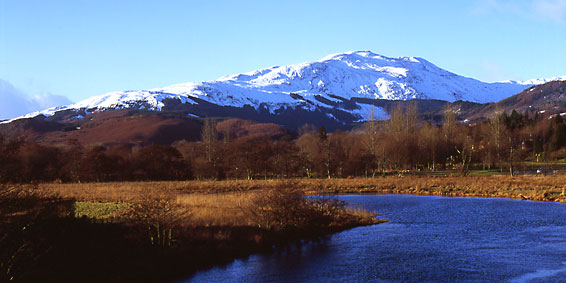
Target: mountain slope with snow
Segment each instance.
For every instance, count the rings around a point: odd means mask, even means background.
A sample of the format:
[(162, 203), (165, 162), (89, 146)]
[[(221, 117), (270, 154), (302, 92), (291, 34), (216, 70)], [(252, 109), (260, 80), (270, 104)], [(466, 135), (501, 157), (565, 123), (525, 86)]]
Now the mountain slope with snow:
[[(549, 80), (534, 80), (526, 82), (509, 81), (494, 83), (487, 83), (457, 75), (442, 69), (424, 59), (411, 57), (390, 58), (378, 55), (368, 51), (356, 51), (327, 56), (319, 61), (279, 67), (273, 67), (220, 78), (214, 81), (187, 83), (149, 90), (115, 92), (93, 97), (71, 105), (53, 108), (29, 114), (23, 117), (33, 117), (39, 115), (49, 116), (61, 110), (79, 110), (87, 113), (106, 110), (131, 108), (155, 110), (162, 110), (168, 102), (175, 101), (185, 105), (211, 104), (220, 107), (241, 107), (250, 106), (256, 110), (263, 109), (274, 115), (289, 108), (295, 109), (300, 108), (307, 111), (332, 111), (324, 114), (337, 121), (340, 113), (345, 113), (351, 116), (352, 121), (367, 119), (371, 112), (378, 117), (387, 117), (382, 109), (358, 101), (352, 102), (352, 98), (398, 100), (421, 99), (431, 99), (449, 101), (461, 100), (482, 103), (499, 101), (518, 93), (531, 86)], [(554, 79), (566, 80), (566, 76)]]

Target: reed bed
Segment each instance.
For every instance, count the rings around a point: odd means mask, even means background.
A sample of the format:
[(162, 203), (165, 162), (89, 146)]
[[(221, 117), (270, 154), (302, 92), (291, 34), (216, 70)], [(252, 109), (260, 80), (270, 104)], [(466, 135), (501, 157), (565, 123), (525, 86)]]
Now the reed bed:
[[(403, 194), (449, 196), (490, 197), (523, 199), (543, 201), (566, 202), (566, 175), (551, 175), (547, 176), (535, 175), (516, 176), (492, 175), (490, 176), (403, 176), (368, 178), (336, 179), (237, 180), (207, 181), (139, 182), (92, 183), (70, 184), (45, 184), (35, 185), (34, 190), (42, 195), (77, 200), (77, 215), (95, 218), (119, 217), (133, 204), (147, 201), (150, 195), (154, 198), (166, 199), (190, 216), (183, 218), (183, 225), (196, 227), (221, 226), (244, 226), (251, 227), (259, 225), (251, 216), (254, 212), (254, 202), (258, 196), (277, 188), (296, 189), (310, 195), (363, 194)], [(362, 223), (368, 219), (374, 219), (375, 213), (348, 207), (348, 215), (359, 218)]]
[[(546, 176), (532, 175), (516, 176), (493, 175), (489, 176), (411, 176), (341, 179), (313, 179), (247, 180), (200, 181), (143, 182), (95, 183), (73, 184), (40, 184), (37, 189), (43, 193), (84, 201), (130, 202), (140, 198), (143, 192), (157, 189), (166, 191), (173, 195), (185, 196), (192, 194), (198, 194), (202, 195), (213, 194), (221, 198), (228, 198), (238, 196), (244, 199), (247, 192), (263, 189), (290, 187), (298, 188), (311, 195), (324, 194), (408, 194), (454, 196), (499, 197), (551, 201), (566, 201), (563, 194), (566, 187), (566, 175), (550, 175)], [(243, 194), (225, 195), (225, 193), (239, 193)], [(203, 195), (199, 201), (207, 201)], [(222, 201), (218, 199), (210, 202)]]
[(197, 193), (193, 194), (179, 194), (176, 199), (177, 203), (187, 208), (191, 213), (191, 224), (198, 226), (253, 226), (254, 224), (249, 218), (246, 208), (250, 207), (252, 203), (252, 193), (248, 192), (244, 193), (236, 193), (208, 194)]
[(427, 195), (454, 196), (492, 197), (526, 199), (542, 201), (549, 201), (566, 202), (564, 191), (566, 187), (566, 176), (562, 175), (540, 176), (533, 175), (517, 176), (513, 177), (509, 176), (495, 175), (491, 176), (452, 176), (442, 177), (420, 176), (390, 177), (359, 179), (301, 180), (297, 185), (304, 189), (307, 194), (361, 194), (365, 193), (384, 194), (404, 194)]
[[(167, 200), (166, 206), (174, 207), (178, 211), (189, 216), (183, 218), (182, 226), (232, 226), (258, 226), (257, 220), (252, 217), (257, 208), (254, 203), (258, 197), (272, 190), (285, 189), (298, 189), (297, 180), (291, 181), (287, 180), (247, 181), (199, 181), (177, 182), (136, 182), (61, 184), (43, 184), (36, 186), (35, 190), (46, 196), (75, 200), (75, 215), (100, 220), (109, 220), (109, 218), (127, 218), (132, 209), (141, 204)], [(348, 209), (347, 211), (351, 219), (357, 219), (361, 225), (372, 224), (375, 214), (358, 209)], [(149, 214), (158, 214), (158, 211), (148, 211)]]

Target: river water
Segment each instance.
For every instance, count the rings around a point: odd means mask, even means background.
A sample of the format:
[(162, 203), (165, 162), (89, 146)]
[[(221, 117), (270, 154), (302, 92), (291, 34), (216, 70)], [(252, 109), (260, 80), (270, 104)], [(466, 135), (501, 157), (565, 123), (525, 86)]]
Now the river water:
[(356, 228), (329, 236), (319, 242), (300, 245), (276, 251), (270, 254), (254, 255), (242, 260), (237, 260), (228, 265), (197, 273), (185, 282), (566, 282), (566, 204), (525, 201), (504, 199), (468, 198), (451, 198), (424, 196), (392, 195), (351, 195), (338, 197), (349, 204), (382, 213), (380, 217), (390, 219), (388, 223)]

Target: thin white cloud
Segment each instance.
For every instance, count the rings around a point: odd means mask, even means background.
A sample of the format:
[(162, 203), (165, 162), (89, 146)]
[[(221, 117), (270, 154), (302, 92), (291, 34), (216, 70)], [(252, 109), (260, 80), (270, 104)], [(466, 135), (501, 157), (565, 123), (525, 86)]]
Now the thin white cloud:
[(37, 94), (31, 98), (31, 101), (36, 104), (39, 108), (39, 110), (43, 110), (51, 107), (58, 106), (67, 105), (72, 103), (67, 97), (59, 95), (57, 95), (49, 93), (40, 93), (42, 94)]
[(532, 8), (535, 13), (539, 16), (556, 23), (562, 24), (566, 24), (566, 0), (535, 0), (532, 4)]
[(28, 111), (33, 107), (32, 103), (28, 100), (26, 95), (8, 82), (0, 79), (0, 119), (7, 119), (16, 117), (24, 114)]
[(524, 19), (550, 21), (559, 24), (566, 24), (566, 0), (494, 0), (475, 0), (470, 8), (471, 13), (478, 15), (511, 15), (520, 17)]
[(39, 94), (33, 97), (31, 97), (22, 91), (16, 88), (8, 81), (0, 79), (0, 120), (10, 119), (33, 112), (46, 109), (55, 106), (66, 105), (72, 103), (69, 99), (63, 96), (47, 93)]
[(520, 1), (498, 0), (475, 0), (471, 8), (471, 13), (482, 15), (506, 13), (520, 14), (524, 13), (523, 12)]

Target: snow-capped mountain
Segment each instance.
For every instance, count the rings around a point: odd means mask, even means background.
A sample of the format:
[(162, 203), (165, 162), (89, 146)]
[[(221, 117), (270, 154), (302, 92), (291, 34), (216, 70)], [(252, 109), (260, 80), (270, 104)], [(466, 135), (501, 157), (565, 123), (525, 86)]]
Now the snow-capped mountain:
[[(354, 121), (367, 119), (371, 113), (380, 117), (387, 117), (382, 109), (368, 102), (368, 99), (405, 100), (414, 99), (431, 99), (449, 101), (461, 100), (482, 103), (499, 101), (518, 93), (529, 87), (549, 80), (533, 80), (525, 82), (508, 81), (493, 83), (488, 83), (460, 76), (440, 68), (422, 58), (409, 57), (391, 58), (378, 55), (368, 51), (358, 51), (330, 55), (318, 61), (280, 67), (278, 66), (220, 78), (214, 81), (184, 83), (156, 89), (147, 90), (114, 92), (90, 98), (72, 105), (57, 107), (29, 114), (19, 118), (32, 117), (40, 115), (50, 116), (59, 111), (70, 110), (86, 113), (111, 109), (138, 108), (153, 110), (162, 110), (172, 103), (190, 106), (188, 111), (198, 115), (195, 106), (201, 104), (213, 105), (217, 107), (243, 108), (250, 107), (276, 115), (287, 109), (301, 109), (307, 111), (324, 111), (326, 116), (338, 121), (340, 113), (350, 115), (350, 121)], [(566, 80), (565, 76), (550, 80)]]

